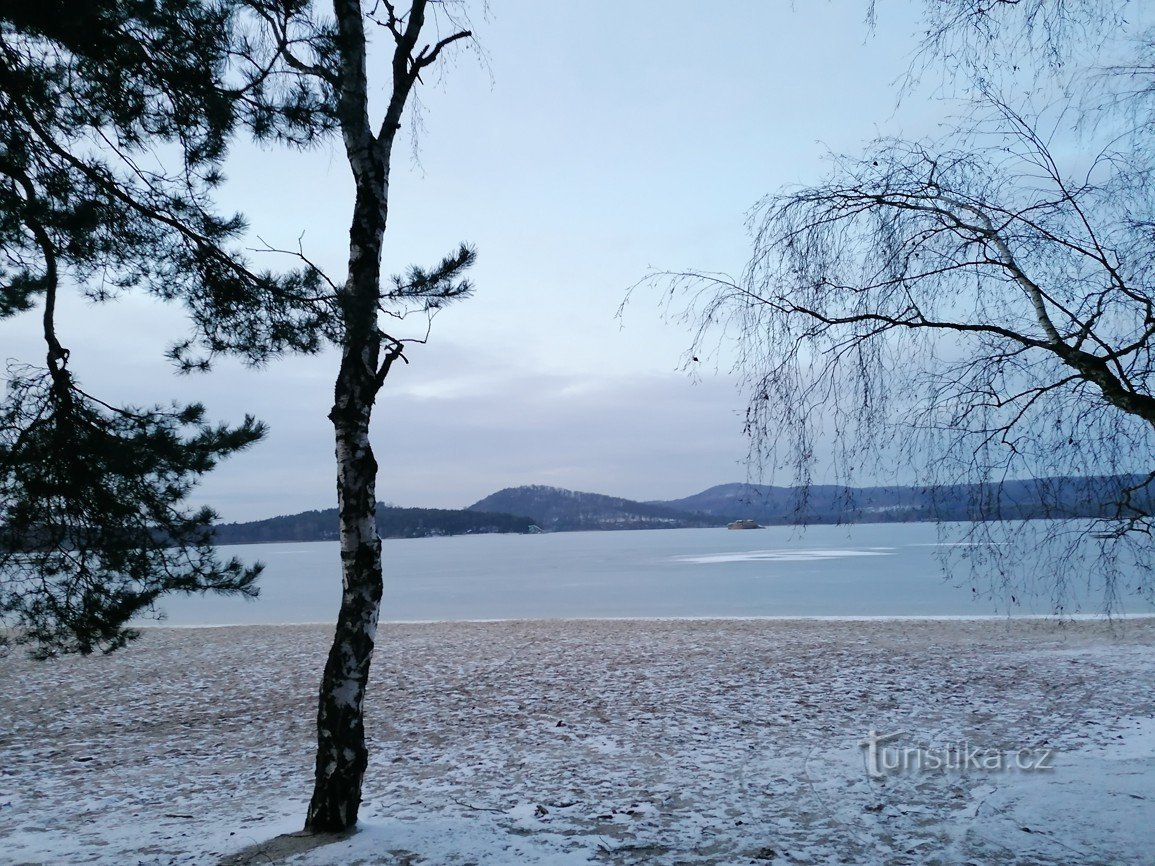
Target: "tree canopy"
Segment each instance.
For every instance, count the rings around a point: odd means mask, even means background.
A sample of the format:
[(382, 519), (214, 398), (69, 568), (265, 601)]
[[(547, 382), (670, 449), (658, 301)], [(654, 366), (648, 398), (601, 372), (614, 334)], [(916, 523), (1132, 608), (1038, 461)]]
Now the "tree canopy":
[(250, 417), (234, 428), (209, 424), (202, 406), (115, 406), (82, 389), (76, 368), (92, 359), (74, 358), (57, 326), (58, 299), (67, 294), (102, 303), (132, 290), (184, 305), (192, 333), (172, 347), (171, 358), (185, 369), (206, 369), (215, 353), (234, 352), (257, 364), (282, 351), (315, 351), (332, 321), (331, 303), (310, 268), (278, 275), (253, 269), (237, 248), (245, 220), (215, 210), (211, 193), (223, 180), (220, 167), (232, 131), (260, 110), (268, 117), (300, 116), (304, 107), (269, 99), (258, 70), (234, 70), (231, 57), (242, 6), (236, 2), (101, 0), (91, 3), (5, 4), (0, 10), (0, 317), (25, 314), (38, 305), (45, 352), (42, 366), (9, 366), (7, 391), (0, 412), (0, 618), (41, 653), (114, 649), (134, 634), (127, 624), (167, 591), (212, 591), (253, 594), (259, 569), (217, 559), (210, 545), (211, 509), (190, 509), (184, 502), (197, 479), (222, 459), (260, 439), (264, 428)]
[[(0, 221), (0, 249), (6, 257), (2, 312), (9, 316), (42, 305), (45, 367), (11, 370), (8, 397), (0, 411), (0, 616), (41, 653), (117, 648), (134, 635), (128, 624), (166, 592), (212, 591), (254, 594), (258, 569), (218, 560), (211, 546), (211, 509), (189, 510), (183, 502), (196, 480), (224, 457), (260, 439), (264, 428), (251, 417), (235, 428), (209, 425), (202, 406), (116, 407), (80, 389), (74, 359), (56, 330), (56, 303), (65, 290), (102, 302), (133, 289), (185, 306), (193, 331), (168, 353), (182, 371), (207, 370), (217, 354), (233, 354), (257, 365), (282, 352), (311, 352), (330, 344), (342, 353), (330, 415), (336, 439), (339, 536), (344, 587), (335, 636), (320, 688), (316, 782), (305, 825), (316, 831), (343, 830), (356, 824), (367, 757), (362, 711), (383, 587), (381, 548), (375, 518), (377, 465), (368, 434), (373, 405), (390, 371), (412, 343), (424, 343), (436, 312), (473, 291), (464, 274), (476, 258), (472, 247), (463, 243), (430, 268), (412, 266), (389, 279), (382, 276), (382, 246), (388, 215), (392, 149), (412, 92), (449, 47), (470, 37), (457, 4), (443, 0), (415, 0), (403, 10), (388, 2), (367, 11), (358, 0), (335, 0), (331, 19), (306, 0), (102, 0), (79, 20), (62, 9), (14, 10), (0, 14), (4, 68), (0, 72)], [(299, 249), (289, 253), (301, 268), (281, 275), (252, 269), (236, 247), (245, 221), (215, 212), (212, 199), (230, 135), (241, 126), (257, 138), (303, 147), (339, 129), (354, 182), (347, 277), (332, 280)], [(371, 118), (368, 26), (379, 27), (392, 43), (387, 104), (377, 123)], [(399, 322), (419, 312), (425, 330), (406, 337)]]

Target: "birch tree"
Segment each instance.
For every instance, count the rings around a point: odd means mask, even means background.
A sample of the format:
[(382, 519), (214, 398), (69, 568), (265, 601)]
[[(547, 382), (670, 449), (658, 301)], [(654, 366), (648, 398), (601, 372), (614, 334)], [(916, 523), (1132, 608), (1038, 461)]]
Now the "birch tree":
[[(987, 499), (974, 503), (977, 522), (951, 551), (968, 559), (972, 583), (1017, 604), (1028, 588), (1051, 595), (1053, 610), (1065, 612), (1074, 584), (1095, 584), (1103, 608), (1114, 609), (1125, 592), (1152, 598), (1150, 533), (1155, 529), (1155, 250), (1155, 195), (1150, 116), (1152, 41), (1111, 31), (1126, 3), (954, 0), (928, 6), (927, 58), (957, 63), (966, 98), (957, 127), (935, 140), (878, 139), (860, 155), (834, 156), (825, 180), (765, 197), (751, 213), (752, 256), (739, 276), (684, 271), (659, 278), (697, 330), (692, 356), (703, 355), (720, 330), (735, 339), (748, 403), (745, 422), (755, 471), (785, 469), (805, 488), (819, 460), (843, 480), (865, 471), (891, 479), (901, 466), (907, 480), (932, 486), (972, 481)], [(1039, 479), (1038, 496), (1047, 503), (1052, 476), (1084, 476), (1102, 516), (1092, 524), (1065, 520), (1029, 526), (997, 523), (1000, 481), (1023, 476)], [(997, 61), (1018, 46), (1033, 98), (1003, 97)], [(1134, 62), (1104, 68), (1082, 53), (1089, 43), (1108, 56), (1132, 50)]]
[[(469, 295), (472, 286), (461, 276), (476, 258), (473, 249), (464, 244), (431, 268), (410, 267), (403, 275), (382, 278), (382, 253), (389, 212), (389, 183), (394, 147), (410, 97), (423, 76), (453, 45), (471, 37), (455, 4), (415, 0), (404, 10), (385, 0), (368, 8), (358, 0), (334, 0), (332, 22), (287, 11), (283, 3), (256, 4), (283, 64), (280, 71), (292, 86), (315, 87), (325, 100), (344, 147), (354, 186), (346, 278), (329, 281), (338, 314), (335, 337), (341, 355), (329, 418), (334, 427), (343, 597), (319, 692), (315, 785), (305, 822), (306, 830), (334, 833), (356, 825), (367, 761), (363, 709), (383, 592), (382, 550), (375, 523), (377, 462), (369, 439), (374, 403), (395, 363), (406, 360), (407, 338), (395, 335), (384, 323), (396, 326), (409, 311), (423, 313), (427, 319), (449, 302)], [(390, 44), (384, 113), (375, 121), (370, 114), (370, 79), (373, 63), (366, 34), (369, 26), (379, 28)]]
[(337, 296), (344, 330), (333, 407), (329, 416), (335, 432), (343, 591), (336, 631), (320, 687), (315, 787), (305, 824), (313, 831), (344, 830), (356, 824), (367, 760), (362, 707), (375, 641), (383, 587), (381, 548), (375, 522), (377, 465), (368, 436), (375, 399), (394, 363), (403, 357), (405, 343), (382, 330), (378, 321), (382, 304), (418, 301), (427, 311), (468, 294), (471, 286), (459, 276), (474, 262), (474, 250), (464, 245), (429, 271), (414, 268), (384, 291), (381, 276), (382, 245), (387, 222), (391, 159), (405, 106), (423, 70), (434, 64), (447, 46), (472, 34), (459, 29), (431, 44), (419, 45), (427, 15), (427, 0), (415, 0), (407, 14), (401, 15), (388, 3), (382, 25), (393, 39), (392, 84), (386, 111), (375, 130), (369, 115), (364, 11), (357, 0), (337, 0), (335, 7), (340, 63), (336, 78), (337, 118), (356, 189), (350, 233), (348, 275)]

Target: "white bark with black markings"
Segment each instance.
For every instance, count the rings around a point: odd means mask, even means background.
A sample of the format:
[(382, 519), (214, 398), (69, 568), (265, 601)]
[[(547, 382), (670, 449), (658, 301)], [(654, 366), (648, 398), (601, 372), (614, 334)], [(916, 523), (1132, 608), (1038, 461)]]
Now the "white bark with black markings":
[(357, 192), (351, 226), (347, 280), (338, 295), (343, 327), (342, 356), (330, 418), (335, 430), (343, 590), (341, 609), (320, 689), (315, 785), (305, 828), (319, 833), (345, 830), (356, 824), (367, 757), (363, 716), (363, 703), (373, 652), (383, 589), (381, 543), (376, 530), (376, 463), (369, 438), (373, 404), (392, 363), (400, 356), (402, 343), (382, 334), (376, 318), (382, 301), (381, 276), (382, 246), (387, 220), (391, 152), (407, 99), (422, 70), (434, 62), (447, 44), (470, 35), (463, 31), (414, 53), (425, 19), (427, 0), (415, 0), (407, 14), (398, 18), (390, 5), (386, 27), (394, 38), (392, 93), (380, 129), (374, 134), (368, 115), (365, 18), (360, 0), (334, 0), (340, 57), (337, 86), (339, 124)]

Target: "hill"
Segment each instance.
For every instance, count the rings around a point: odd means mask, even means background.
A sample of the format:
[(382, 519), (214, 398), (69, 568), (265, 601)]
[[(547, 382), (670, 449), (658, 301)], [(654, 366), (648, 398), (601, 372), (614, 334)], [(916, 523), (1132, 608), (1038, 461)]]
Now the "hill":
[[(722, 526), (738, 518), (750, 518), (762, 524), (897, 522), (1055, 518), (1080, 518), (1109, 516), (1124, 487), (1142, 482), (1142, 476), (1097, 476), (1018, 480), (986, 485), (950, 485), (938, 487), (888, 486), (855, 488), (836, 485), (815, 485), (804, 492), (798, 488), (736, 483), (720, 485), (681, 499), (645, 502), (539, 485), (503, 489), (462, 510), (403, 508), (378, 505), (378, 531), (384, 539), (484, 533), (527, 533), (533, 525), (549, 531), (607, 530)], [(337, 539), (336, 508), (248, 522), (218, 525), (214, 530), (217, 545)], [(1147, 513), (1155, 512), (1155, 499), (1149, 494), (1135, 494), (1132, 506)]]
[[(1111, 503), (1119, 500), (1125, 487), (1141, 482), (1141, 476), (1098, 476), (1012, 480), (996, 484), (948, 485), (936, 487), (891, 486), (855, 488), (835, 485), (815, 485), (806, 489), (750, 484), (724, 484), (685, 498), (648, 503), (657, 506), (715, 516), (719, 518), (748, 517), (765, 524), (856, 522), (892, 522), (1101, 517), (1113, 513)], [(1135, 495), (1133, 506), (1150, 512), (1155, 506), (1151, 495)]]
[(532, 485), (501, 490), (469, 506), (468, 511), (506, 511), (532, 515), (540, 528), (554, 531), (699, 527), (719, 525), (724, 522), (711, 515), (695, 514), (662, 504), (646, 503), (593, 493), (581, 492), (546, 486)]
[[(377, 504), (377, 528), (381, 538), (408, 538), (468, 534), (497, 533), (527, 533), (534, 520), (512, 514), (477, 511), (393, 507)], [(271, 518), (254, 522), (221, 524), (214, 528), (214, 542), (219, 545), (253, 543), (336, 540), (338, 536), (338, 517), (336, 508)]]

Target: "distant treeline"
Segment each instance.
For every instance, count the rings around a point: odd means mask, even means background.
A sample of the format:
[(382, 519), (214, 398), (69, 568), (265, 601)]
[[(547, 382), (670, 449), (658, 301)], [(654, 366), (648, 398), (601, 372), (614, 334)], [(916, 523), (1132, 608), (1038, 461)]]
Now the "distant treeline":
[(538, 485), (504, 489), (473, 504), (470, 509), (531, 513), (539, 526), (548, 531), (599, 530), (722, 526), (739, 519), (751, 519), (763, 525), (940, 521), (984, 521), (1059, 518), (1127, 517), (1155, 513), (1155, 504), (1146, 476), (1130, 476), (1062, 477), (1003, 481), (999, 483), (924, 487), (899, 485), (857, 488), (834, 485), (814, 485), (807, 488), (779, 487), (742, 483), (720, 485), (679, 500), (644, 502)]
[[(498, 533), (527, 533), (534, 521), (530, 518), (510, 514), (459, 510), (390, 507), (378, 504), (376, 518), (378, 533), (382, 538), (413, 538), (469, 534)], [(334, 540), (338, 537), (337, 509), (326, 509), (244, 523), (221, 524), (215, 527), (214, 543), (221, 545), (259, 543)]]
[(665, 507), (723, 517), (750, 517), (764, 524), (954, 521), (978, 521), (1130, 517), (1155, 513), (1155, 502), (1145, 476), (1057, 477), (1014, 480), (986, 484), (944, 485), (935, 487), (895, 486), (855, 488), (833, 485), (814, 485), (805, 489), (746, 484), (721, 485), (683, 499), (657, 503)]
[[(377, 529), (382, 538), (412, 538), (469, 534), (574, 531), (724, 526), (735, 519), (752, 519), (763, 525), (838, 523), (1106, 518), (1155, 514), (1155, 497), (1145, 475), (1013, 479), (996, 484), (948, 485), (936, 487), (895, 486), (856, 488), (820, 484), (804, 489), (738, 483), (719, 485), (680, 500), (642, 502), (539, 485), (503, 489), (463, 510), (408, 508), (377, 505)], [(214, 543), (222, 545), (256, 543), (337, 540), (337, 509), (326, 509), (250, 522), (222, 524), (214, 528)], [(48, 541), (34, 532), (13, 540), (0, 525), (0, 550), (36, 550)]]

